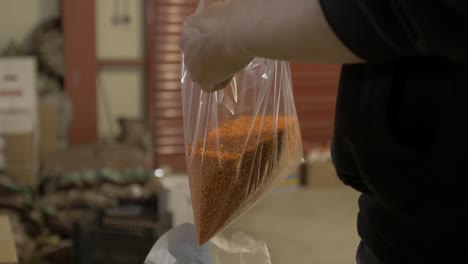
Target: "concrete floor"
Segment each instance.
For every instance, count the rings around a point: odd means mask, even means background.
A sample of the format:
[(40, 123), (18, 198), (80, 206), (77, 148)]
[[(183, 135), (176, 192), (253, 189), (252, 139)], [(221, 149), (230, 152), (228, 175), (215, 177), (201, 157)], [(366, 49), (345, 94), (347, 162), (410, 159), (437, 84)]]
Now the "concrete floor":
[(355, 263), (355, 253), (359, 240), (356, 229), (356, 222), (358, 193), (346, 187), (325, 187), (327, 188), (305, 189), (293, 191), (272, 193), (253, 209), (229, 227), (229, 230), (242, 231), (258, 240), (265, 241), (269, 248), (273, 264), (348, 264)]

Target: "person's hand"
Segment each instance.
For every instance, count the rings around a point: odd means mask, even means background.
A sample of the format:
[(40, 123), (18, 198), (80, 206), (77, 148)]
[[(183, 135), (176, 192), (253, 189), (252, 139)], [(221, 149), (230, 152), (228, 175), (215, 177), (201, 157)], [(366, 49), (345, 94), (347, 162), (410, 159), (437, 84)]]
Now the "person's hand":
[(201, 247), (198, 246), (197, 235), (196, 236), (195, 225), (186, 223), (188, 224), (183, 224), (172, 229), (165, 233), (155, 244), (148, 255), (145, 261), (145, 264), (212, 264), (209, 249), (209, 245), (208, 243)]
[(321, 63), (358, 63), (363, 61), (347, 48), (339, 39), (329, 25), (322, 11), (319, 0), (233, 0), (228, 2), (209, 6), (204, 10), (192, 16), (188, 17), (185, 21), (181, 38), (181, 47), (184, 54), (184, 61), (189, 77), (200, 85), (203, 90), (212, 91), (222, 86), (216, 85), (229, 79), (237, 72), (244, 68), (254, 57), (282, 60)]
[(224, 88), (225, 84), (229, 81), (234, 74), (244, 68), (253, 58), (253, 57), (243, 50), (232, 34), (231, 25), (233, 16), (236, 12), (236, 6), (227, 2), (214, 4), (208, 7), (199, 13), (186, 18), (183, 29), (180, 41), (181, 46), (184, 56), (184, 62), (187, 72), (192, 80), (199, 84), (202, 89), (209, 92)]

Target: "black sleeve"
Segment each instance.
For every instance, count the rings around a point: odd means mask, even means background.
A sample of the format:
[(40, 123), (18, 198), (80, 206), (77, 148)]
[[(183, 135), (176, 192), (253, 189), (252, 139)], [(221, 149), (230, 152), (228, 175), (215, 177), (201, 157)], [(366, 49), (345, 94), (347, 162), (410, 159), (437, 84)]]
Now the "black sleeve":
[(369, 62), (377, 62), (403, 56), (413, 56), (434, 55), (441, 56), (456, 61), (464, 63), (468, 62), (468, 0), (320, 0), (323, 11), (329, 23), (337, 35), (348, 48)]

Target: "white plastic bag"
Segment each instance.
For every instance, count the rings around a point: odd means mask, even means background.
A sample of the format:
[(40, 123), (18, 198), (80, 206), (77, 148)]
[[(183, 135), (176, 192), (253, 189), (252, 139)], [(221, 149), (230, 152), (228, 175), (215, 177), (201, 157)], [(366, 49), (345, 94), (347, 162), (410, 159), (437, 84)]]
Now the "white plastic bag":
[(153, 247), (145, 260), (145, 264), (271, 264), (270, 256), (266, 245), (242, 233), (236, 233), (229, 239), (219, 235), (212, 244), (207, 243), (202, 247), (198, 246), (196, 233), (194, 225), (190, 224), (183, 224), (165, 233), (156, 243)]
[(183, 224), (166, 232), (155, 244), (149, 253), (145, 261), (145, 264), (212, 264), (209, 252), (209, 244), (207, 244), (202, 247), (198, 247), (195, 228), (192, 224)]

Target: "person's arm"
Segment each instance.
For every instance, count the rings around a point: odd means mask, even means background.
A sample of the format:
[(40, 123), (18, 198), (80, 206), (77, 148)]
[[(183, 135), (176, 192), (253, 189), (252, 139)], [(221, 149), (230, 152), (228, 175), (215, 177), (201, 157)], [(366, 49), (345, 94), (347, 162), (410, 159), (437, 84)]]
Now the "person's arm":
[(210, 90), (210, 87), (227, 79), (247, 65), (255, 57), (293, 61), (325, 63), (356, 63), (364, 61), (346, 47), (339, 39), (328, 24), (324, 16), (318, 0), (236, 0), (228, 3), (220, 4), (208, 7), (200, 13), (186, 19), (181, 40), (181, 46), (184, 53), (185, 63), (191, 78), (198, 83), (206, 90)]
[(181, 40), (181, 45), (185, 55), (185, 61), (190, 77), (208, 91), (215, 84), (222, 82), (244, 67), (254, 57), (260, 57), (283, 60), (322, 63), (338, 63), (381, 62), (404, 56), (413, 56), (436, 55), (464, 63), (468, 62), (468, 1), (463, 0), (294, 0), (235, 0), (230, 3), (208, 8), (201, 13), (189, 18), (186, 22)]
[(324, 15), (323, 10), (318, 0), (254, 0), (252, 1), (240, 1), (238, 13), (236, 12), (232, 22), (234, 24), (231, 28), (232, 36), (238, 36), (239, 41), (235, 43), (251, 56), (290, 61), (322, 63), (358, 63), (364, 61), (347, 48), (336, 35)]

